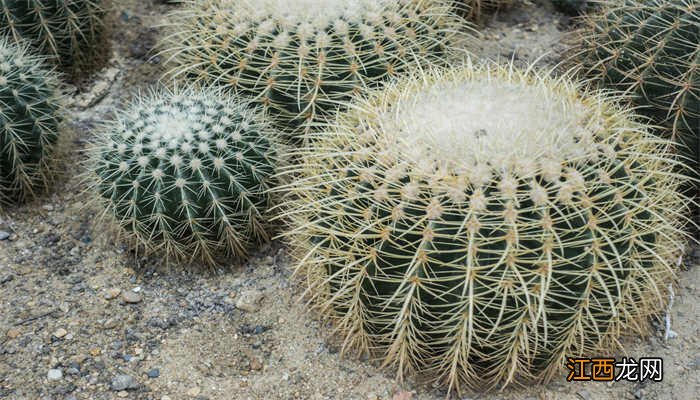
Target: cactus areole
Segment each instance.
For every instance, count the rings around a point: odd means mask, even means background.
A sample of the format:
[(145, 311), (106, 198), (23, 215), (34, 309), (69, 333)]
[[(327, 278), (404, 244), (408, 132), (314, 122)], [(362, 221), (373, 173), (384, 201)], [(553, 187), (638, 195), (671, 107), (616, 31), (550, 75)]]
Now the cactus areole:
[(400, 376), (415, 371), (445, 384), (449, 389), (497, 387), (521, 379), (547, 380), (561, 372), (566, 356), (589, 355), (615, 340), (621, 328), (644, 329), (648, 318), (662, 307), (681, 243), (677, 220), (684, 201), (672, 171), (677, 161), (667, 153), (667, 142), (647, 133), (628, 113), (598, 94), (581, 94), (575, 83), (497, 67), (465, 67), (450, 71), (430, 73), (406, 79), (359, 100), (323, 132), (313, 136), (313, 146), (299, 151), (304, 162), (294, 173), (301, 177), (292, 185), (292, 204), (287, 213), (293, 228), (288, 235), (299, 259), (298, 272), (309, 281), (309, 291), (345, 335), (345, 347), (369, 352), (395, 368)]
[(170, 18), (171, 32), (166, 38), (165, 52), (171, 54), (171, 75), (209, 84), (218, 84), (253, 99), (266, 107), (281, 129), (297, 134), (306, 122), (316, 122), (332, 115), (352, 94), (365, 87), (373, 87), (411, 66), (445, 61), (448, 38), (457, 30), (452, 28), (456, 21), (451, 0), (230, 0), (208, 0), (187, 5)]

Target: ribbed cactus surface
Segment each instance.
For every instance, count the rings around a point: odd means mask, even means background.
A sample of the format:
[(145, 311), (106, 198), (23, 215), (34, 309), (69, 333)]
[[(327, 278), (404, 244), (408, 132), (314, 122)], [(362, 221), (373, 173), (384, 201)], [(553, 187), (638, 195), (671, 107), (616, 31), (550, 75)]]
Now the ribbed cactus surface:
[(329, 128), (313, 136), (311, 146), (298, 152), (303, 162), (293, 173), (287, 216), (292, 226), (288, 236), (298, 260), (298, 273), (309, 281), (309, 292), (343, 332), (345, 348), (368, 352), (397, 370), (400, 377), (415, 372), (445, 384), (450, 390), (491, 388), (524, 379), (547, 380), (561, 372), (567, 356), (590, 356), (614, 342), (624, 327), (644, 331), (649, 316), (662, 309), (682, 242), (679, 226), (685, 199), (676, 190), (679, 182), (672, 172), (676, 162), (668, 152), (668, 142), (649, 134), (630, 114), (596, 93), (582, 93), (576, 83), (501, 67), (466, 67), (410, 77), (360, 99)]
[(171, 32), (165, 40), (164, 51), (171, 55), (171, 75), (183, 77), (198, 82), (225, 86), (266, 106), (282, 130), (295, 132), (307, 122), (316, 122), (330, 115), (355, 92), (364, 87), (373, 87), (412, 66), (445, 62), (448, 40), (456, 31), (452, 0), (242, 0), (206, 0), (191, 2), (170, 17)]
[(151, 251), (158, 251), (177, 261), (202, 261), (213, 265), (221, 255), (244, 256), (252, 244), (268, 238), (268, 210), (270, 198), (266, 190), (273, 180), (275, 154), (272, 133), (267, 123), (260, 119), (257, 110), (213, 90), (197, 90), (188, 88), (173, 91), (159, 90), (136, 100), (118, 115), (115, 121), (108, 124), (105, 137), (92, 150), (93, 188), (98, 194), (106, 214), (117, 222), (122, 231), (128, 233), (136, 245)]
[(94, 64), (103, 54), (106, 44), (102, 42), (104, 28), (102, 19), (105, 13), (102, 7), (108, 2), (101, 0), (0, 0), (0, 33), (11, 37), (15, 40), (28, 40), (42, 54), (46, 56), (57, 65), (72, 72), (80, 68), (85, 68)]
[(681, 152), (691, 161), (690, 166), (696, 177), (700, 176), (700, 2), (693, 0), (624, 0), (601, 2), (602, 10), (588, 17), (588, 28), (583, 37), (582, 48), (575, 61), (582, 64), (587, 77), (604, 86), (622, 91), (631, 96), (640, 113), (663, 127), (661, 134), (674, 139), (682, 144)]
[(61, 109), (58, 90), (58, 82), (54, 74), (41, 57), (33, 55), (25, 45), (15, 45), (0, 37), (0, 205), (19, 202), (35, 195), (46, 182), (47, 178), (51, 173), (51, 166), (59, 133), (59, 127), (61, 123)]

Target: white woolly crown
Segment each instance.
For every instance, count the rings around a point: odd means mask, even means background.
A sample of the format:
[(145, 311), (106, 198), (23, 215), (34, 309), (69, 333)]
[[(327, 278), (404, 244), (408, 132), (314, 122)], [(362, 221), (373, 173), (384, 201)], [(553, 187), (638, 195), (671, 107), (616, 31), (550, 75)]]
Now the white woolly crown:
[(375, 21), (380, 20), (384, 11), (388, 9), (396, 9), (407, 0), (242, 0), (224, 0), (221, 5), (235, 6), (237, 12), (233, 15), (241, 21), (262, 21), (269, 18), (278, 24), (283, 25), (309, 24), (316, 28), (322, 28), (332, 24), (336, 20), (343, 20), (347, 22)]
[(487, 73), (464, 76), (452, 76), (445, 72), (414, 81), (407, 87), (396, 87), (379, 100), (383, 105), (379, 118), (385, 139), (396, 142), (402, 149), (403, 156), (430, 170), (445, 168), (463, 170), (480, 170), (497, 172), (512, 171), (525, 177), (538, 169), (551, 170), (552, 176), (559, 173), (553, 169), (565, 159), (577, 159), (595, 154), (600, 148), (593, 137), (600, 128), (602, 111), (593, 104), (584, 104), (580, 98), (567, 93), (557, 91), (545, 81), (529, 81), (518, 75), (514, 75), (505, 80), (494, 79)]

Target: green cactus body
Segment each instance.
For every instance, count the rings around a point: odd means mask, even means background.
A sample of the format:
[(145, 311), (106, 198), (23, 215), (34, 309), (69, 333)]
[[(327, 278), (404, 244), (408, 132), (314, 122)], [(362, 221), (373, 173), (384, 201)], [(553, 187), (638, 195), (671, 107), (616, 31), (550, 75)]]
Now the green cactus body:
[(625, 0), (612, 2), (604, 2), (602, 10), (588, 18), (588, 29), (584, 36), (581, 50), (575, 60), (583, 64), (586, 75), (594, 81), (604, 86), (622, 91), (630, 95), (634, 104), (642, 115), (651, 118), (654, 123), (664, 127), (662, 134), (683, 144), (682, 153), (691, 161), (690, 166), (696, 177), (700, 177), (700, 85), (700, 3), (692, 0)]
[(102, 19), (105, 13), (101, 6), (102, 0), (0, 0), (0, 35), (7, 35), (17, 40), (27, 40), (41, 53), (63, 69), (73, 73), (78, 69), (92, 67), (102, 56), (106, 47), (102, 40), (104, 27)]
[(267, 124), (259, 119), (256, 110), (211, 90), (205, 91), (185, 89), (172, 92), (157, 92), (136, 101), (108, 125), (106, 138), (93, 149), (94, 190), (98, 193), (107, 215), (114, 217), (123, 231), (129, 233), (137, 245), (152, 251), (161, 251), (178, 261), (202, 260), (213, 265), (221, 255), (243, 256), (252, 244), (267, 239), (269, 197), (267, 189), (273, 179), (274, 161), (273, 136)]
[(451, 29), (456, 19), (451, 13), (451, 0), (271, 0), (253, 1), (209, 0), (192, 3), (170, 17), (171, 33), (166, 39), (165, 52), (172, 54), (171, 75), (184, 77), (198, 82), (222, 85), (265, 105), (282, 130), (296, 131), (307, 122), (316, 122), (330, 115), (356, 91), (364, 87), (372, 87), (413, 65), (445, 62), (448, 40), (456, 29)]
[(299, 261), (297, 272), (309, 280), (309, 291), (345, 334), (345, 347), (370, 352), (397, 369), (400, 378), (411, 371), (426, 375), (454, 390), (505, 385), (517, 379), (548, 380), (562, 369), (567, 356), (587, 356), (614, 342), (622, 328), (644, 329), (648, 316), (662, 309), (682, 242), (678, 227), (685, 200), (676, 190), (675, 161), (667, 151), (668, 142), (651, 135), (627, 113), (597, 94), (584, 94), (572, 83), (496, 67), (464, 68), (405, 79), (358, 101), (326, 130), (313, 136), (309, 147), (298, 151), (303, 162), (295, 172), (288, 215), (292, 228), (288, 236)]
[(12, 44), (0, 37), (0, 205), (19, 202), (32, 197), (39, 188), (43, 186), (50, 172), (61, 123), (61, 109), (55, 74), (45, 64), (44, 59), (31, 54), (25, 46)]

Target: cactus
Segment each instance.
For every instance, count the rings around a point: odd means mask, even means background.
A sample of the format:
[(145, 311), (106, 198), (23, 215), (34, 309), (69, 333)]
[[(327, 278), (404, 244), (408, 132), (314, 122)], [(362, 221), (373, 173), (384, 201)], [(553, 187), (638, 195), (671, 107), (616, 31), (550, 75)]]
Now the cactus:
[(484, 13), (505, 9), (513, 5), (514, 0), (458, 0), (458, 6), (467, 17), (469, 19), (475, 21), (480, 21)]
[(54, 72), (45, 63), (43, 58), (30, 53), (26, 44), (14, 44), (0, 37), (0, 206), (23, 201), (34, 196), (38, 189), (42, 188), (52, 173), (62, 116), (62, 110), (58, 88), (58, 82)]
[(660, 133), (680, 143), (682, 152), (690, 161), (690, 166), (696, 177), (700, 177), (700, 107), (700, 3), (692, 0), (623, 0), (625, 1), (603, 2), (601, 11), (588, 17), (586, 31), (574, 61), (583, 65), (584, 74), (594, 82), (604, 86), (621, 91), (631, 96), (633, 104), (638, 107), (640, 113), (664, 128)]
[(587, 92), (567, 79), (502, 67), (468, 65), (450, 70), (425, 73), (399, 81), (359, 99), (322, 132), (311, 135), (309, 147), (296, 150), (303, 163), (289, 173), (296, 179), (289, 186), (289, 207), (283, 214), (291, 225), (288, 235), (297, 263), (297, 274), (308, 281), (308, 291), (344, 335), (344, 351), (354, 349), (374, 355), (397, 371), (399, 379), (414, 371), (453, 390), (489, 388), (527, 379), (546, 381), (561, 371), (567, 356), (588, 356), (616, 341), (623, 328), (644, 332), (649, 316), (662, 309), (685, 236), (680, 229), (686, 198), (676, 190), (679, 178), (672, 172), (678, 162), (668, 151), (668, 142), (648, 133), (632, 114), (597, 92)]
[(268, 238), (268, 209), (271, 200), (267, 190), (273, 181), (275, 162), (274, 136), (267, 123), (259, 118), (259, 111), (216, 91), (186, 88), (173, 90), (157, 90), (134, 101), (106, 126), (105, 135), (92, 147), (89, 179), (106, 216), (117, 222), (121, 232), (131, 238), (135, 248), (164, 254), (167, 261), (187, 262), (202, 261), (209, 265), (216, 265), (221, 256), (243, 257), (251, 246)]
[(105, 12), (102, 7), (103, 0), (0, 0), (0, 35), (7, 35), (17, 40), (27, 40), (42, 54), (46, 56), (62, 69), (72, 74), (82, 69), (87, 69), (97, 64), (104, 55), (106, 48), (103, 38), (103, 19)]
[(185, 77), (192, 81), (225, 86), (264, 105), (279, 128), (293, 134), (308, 131), (308, 124), (324, 120), (360, 88), (373, 87), (411, 66), (444, 62), (448, 51), (447, 43), (457, 29), (452, 0), (265, 0), (257, 1), (207, 0), (189, 3), (169, 17), (170, 31), (163, 46), (172, 66), (170, 76)]

